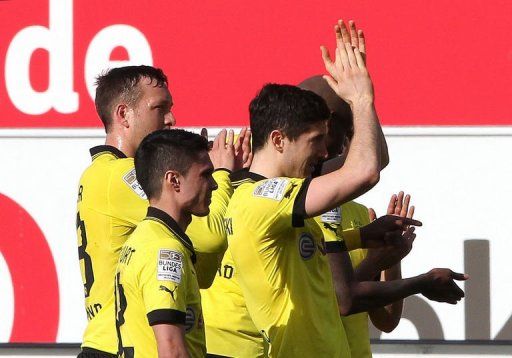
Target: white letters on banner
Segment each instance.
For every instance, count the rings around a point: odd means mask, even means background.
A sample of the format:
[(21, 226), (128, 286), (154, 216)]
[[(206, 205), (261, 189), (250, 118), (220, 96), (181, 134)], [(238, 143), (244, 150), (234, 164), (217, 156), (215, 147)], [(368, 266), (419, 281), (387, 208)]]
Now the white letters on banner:
[[(149, 65), (153, 63), (152, 55), (150, 46), (143, 33), (131, 26), (125, 25), (112, 25), (101, 30), (93, 39), (90, 44), (86, 55), (85, 64), (85, 79), (88, 92), (92, 99), (95, 95), (95, 88), (94, 84), (96, 76), (103, 71), (110, 68), (115, 68), (123, 66), (144, 64)], [(110, 55), (113, 50), (120, 46), (124, 47), (128, 53), (129, 59), (125, 61), (110, 61)]]
[[(26, 27), (16, 34), (7, 50), (5, 65), (5, 75), (7, 92), (12, 102), (17, 109), (26, 114), (37, 115), (43, 114), (54, 108), (59, 113), (73, 113), (79, 110), (79, 95), (74, 90), (73, 31), (73, 0), (49, 0), (49, 24), (48, 28), (38, 25)], [(113, 25), (103, 29), (93, 38), (86, 52), (85, 65), (85, 81), (89, 95), (94, 99), (94, 78), (105, 69), (137, 64), (143, 64), (152, 65), (152, 54), (150, 46), (144, 35), (134, 27), (127, 25)], [(37, 91), (32, 87), (31, 80), (30, 66), (32, 55), (38, 49), (43, 49), (49, 52), (49, 87), (44, 91)], [(127, 51), (129, 59), (125, 61), (110, 61), (111, 52), (118, 46), (124, 47)]]

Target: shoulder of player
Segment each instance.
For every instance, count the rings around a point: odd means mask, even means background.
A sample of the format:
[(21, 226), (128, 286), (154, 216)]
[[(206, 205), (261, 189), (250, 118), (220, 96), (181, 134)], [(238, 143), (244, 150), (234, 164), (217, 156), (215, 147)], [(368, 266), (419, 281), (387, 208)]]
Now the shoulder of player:
[[(126, 242), (124, 246), (130, 246), (146, 254), (153, 252), (157, 252), (160, 248), (173, 250), (179, 252), (183, 255), (188, 253), (187, 249), (181, 241), (176, 236), (171, 233), (171, 235), (160, 227), (154, 222), (147, 220), (145, 220), (140, 223)], [(150, 257), (152, 255), (146, 255), (146, 257)]]
[(293, 199), (299, 192), (306, 179), (283, 177), (278, 177), (274, 178), (266, 179), (252, 183), (251, 187), (247, 187), (246, 195), (254, 200), (266, 199), (270, 199), (270, 201), (279, 202), (285, 199)]

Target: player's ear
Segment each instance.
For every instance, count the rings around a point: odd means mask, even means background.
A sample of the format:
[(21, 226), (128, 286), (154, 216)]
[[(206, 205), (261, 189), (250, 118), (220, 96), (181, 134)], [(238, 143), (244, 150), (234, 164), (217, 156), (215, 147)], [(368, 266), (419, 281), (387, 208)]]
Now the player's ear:
[(114, 109), (113, 117), (113, 121), (116, 122), (122, 126), (122, 127), (129, 128), (130, 124), (129, 125), (128, 117), (130, 109), (125, 103), (118, 103)]
[(281, 131), (277, 130), (273, 130), (270, 134), (270, 139), (271, 143), (276, 150), (281, 153), (283, 152), (284, 144), (284, 139), (285, 137)]
[(180, 191), (180, 180), (179, 178), (180, 176), (178, 172), (169, 170), (165, 174), (165, 178), (164, 180), (166, 185), (168, 185), (173, 191), (178, 192)]

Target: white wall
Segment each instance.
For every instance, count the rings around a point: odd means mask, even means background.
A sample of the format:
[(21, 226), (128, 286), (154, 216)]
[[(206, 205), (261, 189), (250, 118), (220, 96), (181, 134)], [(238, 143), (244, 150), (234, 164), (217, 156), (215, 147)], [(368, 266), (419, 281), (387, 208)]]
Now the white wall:
[[(489, 240), (490, 252), (490, 338), (494, 337), (509, 319), (512, 313), (511, 298), (512, 286), (509, 254), (512, 249), (512, 221), (509, 217), (509, 205), (512, 201), (512, 161), (512, 129), (503, 127), (489, 128), (385, 128), (388, 140), (391, 162), (382, 174), (380, 183), (358, 201), (374, 208), (378, 214), (383, 214), (391, 193), (404, 190), (412, 194), (417, 216), (425, 225), (417, 231), (418, 235), (413, 252), (402, 262), (404, 277), (418, 274), (435, 267), (448, 267), (460, 272), (464, 271), (464, 241), (474, 239)], [(24, 207), (37, 222), (45, 235), (53, 254), (58, 273), (60, 292), (60, 320), (57, 342), (80, 342), (86, 318), (83, 306), (83, 295), (77, 256), (75, 227), (77, 184), (81, 172), (89, 163), (88, 147), (103, 143), (102, 130), (0, 130), (0, 162), (2, 166), (0, 177), (0, 193), (8, 196)], [(429, 302), (441, 325), (442, 331), (428, 334), (439, 334), (446, 340), (465, 340), (465, 305), (471, 297), (455, 306)], [(0, 322), (0, 342), (8, 342), (13, 318), (13, 290), (8, 268), (0, 254), (0, 304), (2, 315)], [(413, 323), (404, 320), (393, 333), (383, 335), (383, 339), (418, 339), (418, 333)], [(503, 336), (512, 341), (510, 328)], [(473, 267), (478, 278), (478, 265)], [(478, 318), (485, 325), (485, 316)], [(479, 295), (485, 296), (485, 286)], [(483, 314), (472, 310), (469, 314)], [(481, 262), (485, 264), (484, 254)]]

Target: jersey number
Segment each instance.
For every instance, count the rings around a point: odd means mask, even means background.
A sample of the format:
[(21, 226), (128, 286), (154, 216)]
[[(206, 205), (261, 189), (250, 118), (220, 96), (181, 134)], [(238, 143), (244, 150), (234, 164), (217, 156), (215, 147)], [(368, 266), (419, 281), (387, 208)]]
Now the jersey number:
[(86, 252), (87, 244), (87, 237), (85, 225), (84, 221), (80, 219), (80, 215), (81, 214), (77, 213), (76, 227), (80, 232), (81, 244), (78, 248), (79, 260), (83, 260), (84, 274), (85, 278), (84, 285), (84, 291), (85, 297), (89, 296), (91, 288), (94, 282), (94, 277), (91, 258), (89, 254)]
[(123, 287), (120, 281), (120, 273), (117, 273), (115, 280), (115, 297), (116, 319), (116, 328), (118, 339), (118, 356), (125, 358), (130, 358), (134, 357), (134, 347), (123, 347), (120, 328), (125, 322), (124, 314), (126, 310), (127, 306), (127, 302)]

